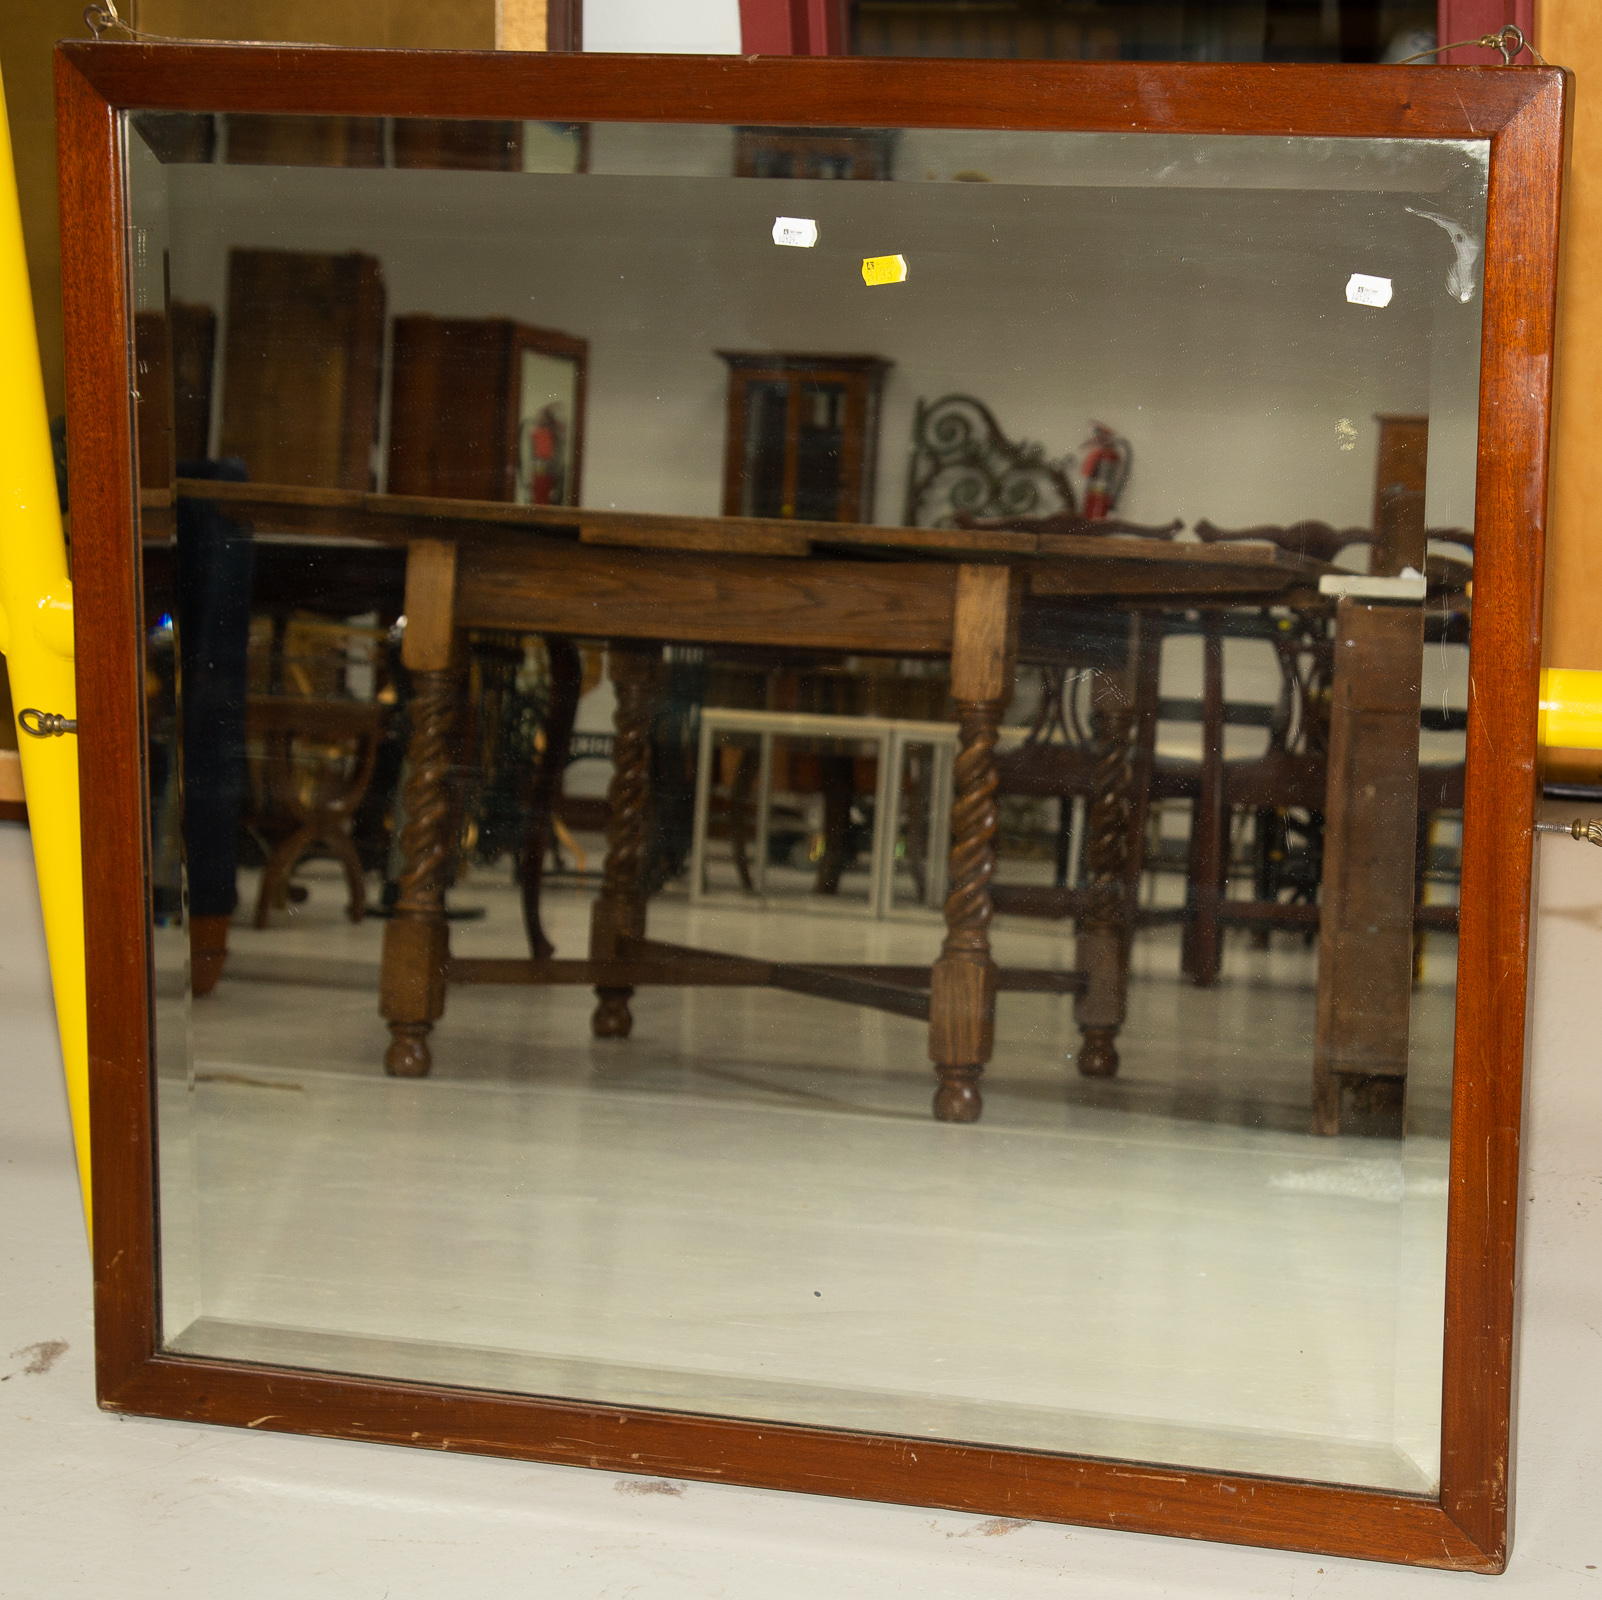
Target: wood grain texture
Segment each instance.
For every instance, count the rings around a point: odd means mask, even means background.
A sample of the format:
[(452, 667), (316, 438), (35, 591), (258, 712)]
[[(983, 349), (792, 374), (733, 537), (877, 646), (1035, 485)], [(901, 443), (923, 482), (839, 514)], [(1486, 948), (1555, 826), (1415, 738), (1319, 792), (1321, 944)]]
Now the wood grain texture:
[(1418, 817), (1420, 710), (1424, 618), (1422, 606), (1381, 604), (1346, 598), (1337, 607), (1320, 909), (1313, 1132), (1338, 1134), (1342, 1079), (1372, 1076), (1405, 1077), (1408, 1067), (1414, 963), (1415, 837)]
[(84, 882), (90, 1113), (93, 1130), (94, 1251), (97, 1390), (103, 1397), (134, 1381), (155, 1353), (158, 1341), (148, 902), (148, 821), (142, 745), (143, 673), (128, 351), (130, 338), (119, 143), (115, 114), (59, 54), (56, 66), (68, 414), (74, 446), (68, 466), (73, 523), (78, 719), (86, 731), (79, 748)]
[[(95, 1120), (97, 1389), (107, 1409), (1065, 1521), (1487, 1572), (1506, 1563), (1531, 836), (1561, 164), (1569, 80), (1561, 71), (1183, 65), (497, 56), (83, 44), (63, 46), (57, 59), (81, 718), (95, 731), (82, 745), (92, 1114)], [(1477, 558), (1447, 1279), (1442, 1489), (1438, 1500), (1319, 1485), (364, 1380), (158, 1354), (138, 606), (120, 176), (115, 106), (339, 115), (765, 122), (779, 106), (795, 126), (1073, 127), (1083, 130), (1492, 139), (1476, 534)], [(421, 515), (396, 541), (441, 535)]]
[(121, 105), (211, 112), (222, 107), (305, 114), (454, 116), (569, 121), (646, 119), (667, 123), (769, 123), (782, 103), (786, 126), (1070, 128), (1083, 131), (1274, 135), (1468, 138), (1494, 135), (1514, 121), (1538, 90), (1538, 68), (1467, 74), (1420, 65), (1402, 83), (1390, 67), (928, 60), (915, 63), (869, 58), (774, 58), (391, 51), (380, 57), (357, 51), (238, 46), (69, 43), (59, 48), (104, 97)]
[(121, 1391), (103, 1400), (107, 1409), (287, 1432), (311, 1433), (440, 1450), (541, 1460), (643, 1475), (659, 1475), (1114, 1528), (1473, 1571), (1496, 1570), (1437, 1504), (1427, 1499), (1332, 1486), (832, 1430), (558, 1402), (440, 1387), (327, 1376), (274, 1367), (160, 1356), (147, 1363)]
[[(231, 515), (254, 522), (259, 533), (283, 532), (398, 543), (419, 537), (476, 539), (525, 531), (577, 534), (581, 542), (612, 547), (787, 556), (877, 554), (997, 559), (1031, 555), (1049, 559), (1020, 562), (1031, 593), (1047, 596), (1185, 595), (1279, 593), (1316, 583), (1326, 565), (1267, 545), (1202, 545), (1194, 542), (1036, 533), (1018, 530), (916, 528), (775, 518), (712, 517), (546, 506), (404, 494), (378, 494), (298, 485), (221, 483), (180, 480), (178, 495), (226, 504)], [(151, 499), (152, 510), (171, 502)]]
[(460, 626), (507, 627), (588, 637), (756, 645), (779, 641), (820, 649), (875, 650), (908, 655), (943, 653), (950, 649), (955, 573), (949, 564), (819, 562), (772, 564), (759, 557), (730, 555), (715, 565), (677, 552), (610, 551), (528, 543), (519, 548), (475, 548), (463, 554), (457, 614)]
[(409, 546), (405, 588), (406, 626), (402, 643), (402, 662), (409, 670), (439, 671), (451, 664), (457, 565), (457, 548), (452, 542), (433, 540), (416, 540)]
[(1475, 613), (1471, 647), (1451, 1151), (1443, 1405), (1442, 1505), (1490, 1562), (1505, 1563), (1508, 1549), (1512, 1417), (1517, 1348), (1517, 1275), (1534, 823), (1537, 801), (1536, 709), (1541, 651), (1560, 211), (1559, 153), (1565, 148), (1571, 81), (1567, 73), (1521, 73), (1534, 91), (1515, 117), (1493, 137), (1486, 248), (1476, 511)]
[(963, 565), (957, 571), (950, 689), (954, 700), (1009, 702), (1013, 691), (1021, 590), (1019, 578), (1010, 567)]

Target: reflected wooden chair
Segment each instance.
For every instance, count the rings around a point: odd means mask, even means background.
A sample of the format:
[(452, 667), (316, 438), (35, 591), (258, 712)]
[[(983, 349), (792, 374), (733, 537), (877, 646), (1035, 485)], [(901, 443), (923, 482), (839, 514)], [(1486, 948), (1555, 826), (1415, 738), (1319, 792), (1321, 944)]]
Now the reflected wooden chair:
[[(1224, 760), (1223, 736), (1228, 720), (1222, 677), (1222, 620), (1215, 618), (1204, 634), (1203, 753), (1193, 776), (1157, 769), (1156, 795), (1190, 798), (1194, 805), (1187, 875), (1187, 917), (1182, 969), (1201, 986), (1217, 982), (1223, 928), (1244, 925), (1264, 944), (1273, 929), (1297, 930), (1310, 937), (1318, 931), (1321, 833), (1327, 786), (1329, 695), (1333, 671), (1328, 620), (1334, 608), (1314, 601), (1286, 613), (1265, 614), (1266, 635), (1275, 646), (1283, 685), (1266, 752), (1256, 759)], [(1463, 765), (1459, 762), (1420, 764), (1415, 890), (1419, 931), (1456, 929), (1456, 907), (1424, 905), (1426, 869), (1436, 817), (1462, 807)], [(1205, 542), (1257, 540), (1325, 562), (1354, 547), (1373, 550), (1374, 531), (1312, 522), (1226, 531), (1202, 520), (1193, 531)], [(1466, 642), (1472, 562), (1443, 551), (1427, 555), (1426, 640)], [(1228, 845), (1235, 819), (1243, 813), (1252, 816), (1254, 851), (1253, 892), (1248, 898), (1230, 898)], [(1307, 859), (1297, 875), (1284, 871), (1284, 836), (1290, 813), (1300, 813)], [(1429, 530), (1429, 541), (1472, 547), (1472, 533), (1458, 529)], [(1432, 715), (1426, 710), (1423, 726), (1440, 731), (1461, 729), (1462, 714)]]
[[(269, 604), (252, 623), (245, 728), (250, 770), (251, 807), (245, 825), (261, 844), (265, 857), (253, 915), (254, 927), (266, 928), (271, 911), (287, 905), (294, 869), (313, 851), (322, 851), (340, 863), (348, 889), (347, 914), (354, 923), (366, 916), (365, 868), (352, 831), (356, 816), (367, 797), (395, 709), (388, 663), (387, 628), (380, 624), (353, 623)], [(351, 669), (365, 670), (371, 680), (352, 694)]]
[(351, 821), (370, 784), (390, 708), (375, 701), (300, 698), (292, 696), (250, 696), (246, 708), (247, 738), (262, 749), (263, 802), (254, 821), (258, 825), (290, 821), (292, 831), (271, 849), (262, 872), (253, 918), (255, 928), (266, 928), (272, 908), (284, 906), (292, 871), (314, 848), (323, 847), (342, 866), (348, 890), (347, 914), (352, 922), (361, 922), (367, 910), (363, 868), (351, 835)]
[[(1219, 977), (1222, 929), (1229, 923), (1249, 925), (1261, 946), (1276, 922), (1302, 923), (1298, 912), (1274, 907), (1310, 906), (1316, 923), (1316, 862), (1309, 876), (1288, 872), (1287, 834), (1298, 829), (1316, 854), (1327, 780), (1329, 682), (1332, 664), (1326, 607), (1278, 614), (1252, 610), (1203, 613), (1199, 626), (1203, 646), (1201, 698), (1192, 703), (1161, 702), (1160, 715), (1187, 714), (1199, 724), (1201, 750), (1197, 758), (1158, 757), (1153, 775), (1153, 801), (1184, 800), (1191, 806), (1181, 967), (1198, 985), (1209, 986)], [(1274, 705), (1226, 700), (1222, 650), (1227, 637), (1259, 641), (1273, 650), (1280, 683)], [(1253, 837), (1253, 897), (1245, 902), (1228, 897), (1235, 820), (1250, 820)], [(1225, 747), (1230, 727), (1266, 728), (1266, 748), (1257, 756), (1228, 758)], [(1292, 899), (1280, 901), (1287, 887)]]

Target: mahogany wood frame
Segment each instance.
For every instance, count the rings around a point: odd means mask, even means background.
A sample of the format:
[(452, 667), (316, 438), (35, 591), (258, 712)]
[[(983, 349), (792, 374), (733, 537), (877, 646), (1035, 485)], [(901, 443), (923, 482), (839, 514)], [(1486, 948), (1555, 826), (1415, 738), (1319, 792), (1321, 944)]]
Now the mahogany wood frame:
[[(76, 598), (96, 1230), (94, 1245), (98, 1396), (104, 1409), (934, 1506), (1486, 1572), (1500, 1571), (1508, 1556), (1521, 1129), (1524, 1092), (1536, 739), (1560, 184), (1571, 79), (1559, 69), (1376, 68), (576, 56), (83, 43), (59, 46), (56, 60)], [(145, 804), (141, 768), (142, 667), (121, 110), (132, 109), (755, 124), (782, 114), (785, 125), (1013, 128), (1491, 140), (1476, 518), (1477, 586), (1467, 778), (1449, 1211), (1441, 1490), (1436, 1499), (1313, 1483), (337, 1376), (164, 1353), (160, 1342)]]

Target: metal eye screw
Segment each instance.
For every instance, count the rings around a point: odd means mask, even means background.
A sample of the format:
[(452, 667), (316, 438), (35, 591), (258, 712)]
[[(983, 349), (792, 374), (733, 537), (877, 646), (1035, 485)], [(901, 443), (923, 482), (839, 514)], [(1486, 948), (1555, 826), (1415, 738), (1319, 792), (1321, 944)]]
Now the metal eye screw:
[(1588, 842), (1602, 848), (1602, 819), (1595, 819), (1588, 822), (1577, 817), (1571, 824), (1541, 821), (1535, 823), (1536, 832), (1568, 835), (1577, 841)]
[(18, 714), (18, 721), (24, 732), (41, 739), (78, 733), (77, 720), (57, 713), (42, 712), (32, 707), (22, 709)]

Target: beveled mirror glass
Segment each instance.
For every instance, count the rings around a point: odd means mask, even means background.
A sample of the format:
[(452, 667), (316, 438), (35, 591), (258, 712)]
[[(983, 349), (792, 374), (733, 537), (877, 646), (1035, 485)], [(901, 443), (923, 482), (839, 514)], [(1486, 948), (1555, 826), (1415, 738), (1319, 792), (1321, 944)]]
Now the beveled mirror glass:
[[(174, 126), (128, 129), (137, 305), (172, 329), (171, 371), (200, 371), (206, 429), (176, 446), (175, 540), (146, 549), (153, 855), (159, 863), (163, 1337), (171, 1350), (612, 1402), (1432, 1492), (1438, 1481), (1447, 1169), (1487, 143), (592, 124), (582, 173), (397, 168), (406, 125), (380, 126), (364, 162), (330, 161), (298, 118), (257, 119), (246, 163), (225, 117), (191, 119), (184, 160), (159, 159)], [(736, 638), (608, 639), (609, 594), (579, 637), (544, 627), (541, 596), (459, 629), (440, 698), (406, 658), (407, 546), (370, 491), (458, 499), (457, 583), (481, 563), (517, 587), (522, 543), (558, 560), (586, 540), (614, 583), (714, 583)], [(830, 653), (772, 607), (785, 567), (831, 556), (830, 581), (966, 556), (992, 576), (1022, 553), (1024, 618), (987, 778), (969, 781), (946, 651), (906, 652), (871, 613)], [(930, 1117), (927, 974), (945, 935), (978, 949), (985, 870), (968, 863), (995, 809), (996, 1034), (974, 1126)], [(405, 913), (427, 851), (444, 879), (451, 980), (442, 1016), (377, 1014), (382, 983), (403, 984)], [(636, 917), (641, 884), (661, 983), (490, 987), (603, 945), (609, 905)], [(582, 509), (635, 518), (508, 521), (504, 504), (563, 505), (577, 421), (572, 371), (533, 330), (589, 351)], [(718, 521), (725, 505), (795, 522), (807, 545), (758, 565), (784, 530)], [(863, 262), (901, 258), (905, 281), (867, 284)], [(1376, 576), (1367, 599), (1325, 593), (1351, 573)], [(938, 1110), (967, 1122), (979, 1105), (967, 1084)], [(206, 328), (210, 368), (180, 338)]]

